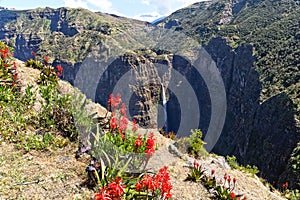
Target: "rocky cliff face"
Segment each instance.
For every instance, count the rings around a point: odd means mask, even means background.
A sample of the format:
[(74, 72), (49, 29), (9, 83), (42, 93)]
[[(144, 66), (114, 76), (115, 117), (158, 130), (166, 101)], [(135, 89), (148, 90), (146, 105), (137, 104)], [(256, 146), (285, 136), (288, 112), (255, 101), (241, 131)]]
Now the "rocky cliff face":
[[(153, 45), (153, 37), (146, 42), (148, 48), (144, 49), (145, 45), (145, 36), (155, 28), (146, 23), (83, 10), (69, 9), (47, 9), (28, 11), (0, 11), (1, 20), (0, 27), (0, 39), (11, 43), (15, 48), (15, 56), (23, 61), (32, 57), (31, 50), (37, 51), (39, 57), (47, 55), (54, 64), (62, 64), (64, 68), (63, 78), (78, 87), (90, 98), (106, 106), (109, 93), (120, 92), (129, 106), (129, 115), (138, 120), (141, 126), (152, 127), (163, 127), (161, 108), (161, 83), (165, 87), (168, 104), (168, 130), (178, 132), (181, 123), (187, 124), (191, 121), (207, 133), (212, 114), (212, 103), (208, 86), (191, 61), (181, 54), (165, 51), (162, 47), (172, 44), (166, 35), (159, 40), (160, 45), (158, 49)], [(216, 66), (223, 80), (226, 92), (227, 106), (225, 124), (218, 142), (214, 148), (214, 152), (224, 155), (236, 155), (239, 162), (258, 166), (262, 176), (275, 181), (285, 182), (285, 177), (294, 177), (293, 165), (299, 151), (295, 150), (300, 137), (297, 106), (299, 101), (297, 76), (299, 64), (287, 57), (287, 49), (291, 50), (290, 56), (296, 55), (297, 39), (297, 29), (288, 28), (285, 41), (278, 40), (281, 49), (274, 51), (275, 46), (266, 33), (278, 26), (273, 15), (264, 14), (263, 8), (275, 2), (238, 0), (222, 2), (214, 1), (195, 4), (185, 9), (177, 11), (157, 25), (176, 32), (182, 32), (187, 36), (199, 41), (198, 48), (202, 46)], [(183, 77), (190, 84), (198, 102), (197, 109), (190, 103), (182, 105), (179, 96), (184, 96), (187, 103), (193, 100), (184, 89), (182, 82), (177, 76)], [(275, 17), (287, 16), (282, 23), (288, 27), (296, 25), (299, 6), (294, 5), (295, 11), (287, 15), (287, 11), (279, 10), (280, 15)], [(262, 30), (253, 24), (248, 14), (257, 10), (263, 17), (259, 22), (268, 28)], [(298, 178), (290, 178), (292, 187), (299, 186), (299, 173), (295, 173)], [(183, 112), (182, 107), (190, 114), (187, 120), (182, 118)], [(200, 119), (194, 117), (196, 111), (200, 113)], [(278, 59), (274, 60), (275, 51), (279, 53)], [(172, 82), (177, 87), (167, 89)], [(282, 8), (282, 2), (278, 1), (276, 5)], [(294, 4), (291, 0), (287, 4)], [(248, 6), (248, 13), (244, 10)], [(286, 76), (292, 72), (292, 76)]]
[(240, 46), (233, 53), (224, 40), (219, 39), (215, 39), (210, 41), (205, 48), (216, 62), (225, 83), (227, 98), (227, 113), (225, 125), (220, 139), (214, 149), (215, 152), (225, 155), (236, 155), (239, 161), (245, 164), (249, 164), (258, 166), (262, 176), (276, 182), (278, 181), (278, 177), (286, 171), (286, 165), (291, 156), (291, 153), (296, 146), (299, 139), (299, 127), (297, 127), (295, 119), (295, 107), (291, 99), (285, 93), (281, 93), (268, 99), (263, 102), (259, 102), (262, 87), (259, 78), (259, 74), (254, 67), (254, 58), (252, 55), (252, 47), (249, 45)]

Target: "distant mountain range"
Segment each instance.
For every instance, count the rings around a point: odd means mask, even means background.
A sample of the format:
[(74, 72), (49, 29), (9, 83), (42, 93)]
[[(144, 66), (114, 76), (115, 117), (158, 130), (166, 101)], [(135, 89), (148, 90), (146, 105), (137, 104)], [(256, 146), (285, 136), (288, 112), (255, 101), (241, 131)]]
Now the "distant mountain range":
[[(76, 75), (84, 69), (94, 69), (87, 76), (93, 77), (96, 72), (102, 73), (101, 79), (89, 80), (94, 86), (96, 93), (90, 93), (92, 87), (83, 85), (77, 86), (88, 96), (106, 106), (108, 96), (126, 73), (133, 70), (130, 80), (134, 78), (143, 83), (141, 87), (129, 86), (135, 90), (130, 100), (130, 113), (140, 124), (150, 127), (162, 126), (156, 122), (158, 116), (153, 111), (161, 101), (161, 83), (166, 86), (177, 76), (172, 70), (160, 72), (156, 66), (165, 65), (184, 76), (192, 86), (200, 103), (199, 107), (201, 118), (198, 125), (206, 135), (212, 113), (207, 85), (202, 77), (195, 72), (189, 60), (184, 55), (190, 55), (185, 48), (203, 48), (214, 62), (222, 77), (226, 91), (227, 105), (225, 124), (220, 138), (213, 151), (222, 155), (235, 155), (240, 163), (258, 166), (262, 176), (280, 186), (288, 180), (291, 188), (300, 188), (300, 182), (300, 71), (300, 5), (299, 1), (289, 0), (221, 0), (196, 3), (188, 7), (181, 9), (166, 17), (158, 19), (151, 23), (100, 13), (94, 13), (86, 9), (47, 8), (22, 11), (0, 10), (0, 39), (15, 47), (15, 56), (23, 61), (33, 57), (31, 52), (35, 51), (38, 57), (48, 56), (50, 62), (61, 64), (64, 68), (63, 78), (76, 85)], [(168, 102), (168, 121), (171, 131), (177, 132), (180, 121), (180, 105), (174, 91), (166, 90)], [(172, 37), (182, 35), (187, 37), (197, 43), (189, 43), (182, 40), (177, 41)], [(101, 64), (113, 57), (114, 61), (110, 62), (108, 67), (104, 69)], [(174, 52), (169, 51), (170, 47), (176, 47), (178, 42), (181, 46)], [(159, 79), (160, 84), (152, 84)], [(194, 108), (186, 107), (192, 112)], [(187, 95), (187, 101), (192, 99)]]

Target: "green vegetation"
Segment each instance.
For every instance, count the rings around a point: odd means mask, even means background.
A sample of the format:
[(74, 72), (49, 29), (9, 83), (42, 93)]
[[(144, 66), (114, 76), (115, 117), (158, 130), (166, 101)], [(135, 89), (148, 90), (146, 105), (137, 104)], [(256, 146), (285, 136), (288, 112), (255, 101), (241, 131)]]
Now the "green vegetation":
[[(41, 82), (38, 89), (29, 84), (26, 88), (24, 92), (21, 92), (17, 72), (16, 73), (17, 66), (12, 57), (11, 56), (11, 51), (2, 41), (0, 44), (1, 55), (0, 66), (0, 77), (1, 81), (0, 90), (1, 97), (0, 102), (1, 113), (0, 118), (0, 129), (1, 135), (0, 139), (3, 141), (8, 141), (16, 143), (18, 148), (28, 151), (31, 149), (41, 150), (50, 147), (60, 147), (65, 146), (68, 142), (68, 140), (76, 140), (77, 137), (74, 125), (72, 123), (72, 107), (70, 95), (62, 95), (59, 93), (56, 72), (52, 67), (45, 63), (41, 72), (40, 77)], [(44, 70), (51, 71), (51, 73), (43, 73)], [(42, 98), (37, 98), (38, 93)], [(41, 108), (37, 111), (36, 106)]]
[[(173, 28), (181, 27), (186, 35), (196, 38), (202, 44), (207, 44), (211, 38), (220, 36), (226, 38), (229, 44), (234, 48), (246, 43), (252, 44), (254, 48), (254, 56), (256, 57), (255, 66), (260, 75), (260, 79), (263, 87), (261, 98), (262, 101), (281, 92), (286, 92), (293, 100), (299, 111), (300, 108), (299, 91), (299, 55), (300, 51), (299, 40), (300, 36), (298, 19), (300, 18), (300, 9), (299, 2), (288, 0), (277, 1), (265, 0), (255, 2), (247, 1), (243, 7), (238, 13), (234, 13), (231, 20), (225, 24), (220, 23), (227, 1), (221, 1), (201, 2), (175, 12), (167, 18), (159, 25), (167, 27), (168, 21), (176, 19), (180, 22), (179, 26)], [(192, 20), (186, 16), (192, 16)]]
[[(62, 75), (63, 68), (60, 66), (52, 67), (48, 62), (48, 57), (45, 56), (43, 63), (33, 59), (27, 62), (27, 66), (40, 69), (40, 73), (37, 80), (38, 86), (28, 85), (23, 93), (21, 83), (18, 78), (17, 69), (17, 65), (13, 60), (11, 50), (4, 43), (0, 42), (0, 98), (0, 138), (1, 142), (7, 142), (16, 143), (15, 147), (26, 151), (51, 149), (66, 146), (69, 142), (78, 141), (78, 129), (84, 133), (88, 134), (95, 139), (91, 141), (89, 137), (86, 142), (90, 145), (87, 148), (93, 147), (91, 156), (97, 160), (92, 160), (87, 169), (89, 181), (100, 188), (99, 193), (96, 193), (94, 198), (98, 200), (102, 196), (121, 199), (172, 199), (170, 178), (167, 166), (163, 167), (155, 174), (144, 171), (143, 167), (154, 153), (156, 148), (154, 134), (144, 135), (135, 135), (138, 128), (134, 120), (132, 130), (127, 130), (128, 120), (126, 114), (126, 108), (124, 102), (121, 106), (121, 99), (119, 95), (115, 97), (111, 95), (109, 103), (112, 113), (109, 119), (109, 129), (104, 128), (106, 125), (95, 124), (92, 118), (94, 115), (88, 115), (84, 109), (87, 101), (82, 102), (82, 96), (73, 96), (61, 93), (58, 80), (58, 76)], [(26, 183), (18, 174), (13, 173), (14, 178)], [(64, 174), (59, 174), (54, 178), (62, 180), (66, 178)], [(131, 175), (130, 170), (137, 170), (142, 172)], [(39, 183), (39, 179), (30, 183)]]
[(289, 200), (296, 200), (300, 199), (300, 193), (298, 189), (293, 190), (289, 190), (287, 189), (283, 192), (283, 196)]
[(256, 166), (252, 166), (248, 165), (246, 167), (242, 166), (236, 161), (236, 157), (234, 156), (226, 156), (226, 159), (229, 165), (234, 169), (236, 169), (244, 172), (253, 174), (254, 175), (258, 174), (259, 172), (258, 168)]
[(234, 190), (236, 186), (237, 178), (232, 178), (228, 175), (226, 174), (221, 178), (217, 180), (214, 169), (211, 170), (210, 173), (205, 173), (206, 169), (200, 164), (195, 160), (192, 167), (191, 166), (190, 173), (185, 180), (186, 181), (201, 182), (206, 188), (208, 190), (213, 194), (213, 199), (224, 200), (245, 200), (247, 199), (245, 195), (237, 194), (236, 194)]
[(189, 145), (190, 145), (188, 149), (188, 153), (189, 153), (196, 157), (205, 156), (209, 155), (208, 154), (204, 147), (202, 146), (206, 143), (202, 140), (202, 131), (198, 129), (194, 129), (196, 130), (191, 130), (192, 133), (188, 139)]

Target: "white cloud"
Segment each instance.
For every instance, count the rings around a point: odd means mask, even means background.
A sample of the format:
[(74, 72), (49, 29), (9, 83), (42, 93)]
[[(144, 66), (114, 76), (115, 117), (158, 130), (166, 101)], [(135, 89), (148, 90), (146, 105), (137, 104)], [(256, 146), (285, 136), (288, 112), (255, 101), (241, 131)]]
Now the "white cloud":
[(157, 8), (157, 12), (161, 15), (168, 15), (172, 12), (182, 7), (192, 4), (196, 2), (202, 1), (204, 0), (143, 0), (142, 2), (145, 4), (153, 6)]
[(113, 11), (112, 7), (112, 3), (108, 0), (87, 0), (87, 2), (98, 8), (99, 8), (104, 11), (106, 12), (110, 12), (112, 9)]
[(142, 3), (146, 5), (150, 5), (150, 2), (147, 0), (142, 0)]
[(95, 12), (98, 11), (100, 11), (106, 13), (115, 14), (120, 16), (124, 16), (125, 15), (121, 13), (114, 9), (111, 1), (107, 0), (63, 0), (66, 7), (77, 8), (79, 7), (88, 9)]
[(151, 12), (149, 13), (142, 13), (135, 16), (132, 18), (140, 20), (145, 21), (151, 22), (163, 16), (161, 15), (157, 12)]
[(78, 7), (82, 8), (86, 8), (87, 9), (88, 7), (87, 2), (80, 0), (64, 0), (64, 3), (66, 7), (75, 8), (80, 8)]

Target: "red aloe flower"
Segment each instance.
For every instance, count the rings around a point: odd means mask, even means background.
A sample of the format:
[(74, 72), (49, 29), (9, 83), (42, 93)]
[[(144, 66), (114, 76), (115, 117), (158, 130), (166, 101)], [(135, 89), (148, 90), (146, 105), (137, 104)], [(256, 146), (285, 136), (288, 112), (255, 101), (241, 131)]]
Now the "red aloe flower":
[(171, 193), (167, 193), (165, 197), (167, 199), (172, 199), (172, 194)]
[(111, 199), (118, 199), (122, 197), (124, 193), (124, 190), (125, 186), (120, 184), (122, 184), (122, 178), (118, 177), (116, 177), (116, 179), (111, 183), (107, 186), (107, 191), (110, 196), (114, 198)]
[(15, 84), (15, 82), (12, 82), (12, 86), (16, 85)]
[(35, 58), (36, 58), (36, 54), (33, 50), (31, 53), (34, 57)]
[(17, 67), (16, 62), (13, 62), (13, 66), (15, 70)]
[(136, 184), (136, 191), (142, 191), (143, 187), (143, 186), (140, 182), (139, 180)]
[(231, 179), (229, 175), (227, 180), (228, 182), (229, 184), (231, 180)]
[(115, 113), (112, 113), (112, 116), (110, 120), (110, 129), (112, 130), (116, 129), (117, 125), (116, 120)]
[(44, 56), (44, 60), (47, 64), (49, 60), (50, 59), (46, 56)]
[(18, 74), (16, 72), (13, 76), (13, 79), (17, 79), (18, 78)]
[(146, 141), (146, 148), (145, 152), (148, 156), (152, 156), (154, 154), (155, 150), (154, 148), (155, 144), (154, 134), (155, 133), (151, 132)]
[(162, 194), (164, 194), (169, 193), (169, 192), (172, 188), (172, 186), (170, 182), (168, 181), (166, 182), (162, 182), (162, 186), (161, 191), (162, 189)]
[(230, 194), (231, 199), (234, 199), (235, 197), (235, 195), (232, 191)]
[(153, 149), (146, 149), (145, 152), (147, 155), (151, 157), (155, 152), (156, 151), (152, 148)]
[(135, 119), (134, 118), (133, 123), (132, 131), (137, 131), (138, 129), (138, 125)]
[(4, 59), (6, 58), (9, 51), (8, 52), (8, 47), (6, 46), (4, 46), (4, 49), (0, 49), (0, 51), (2, 54), (1, 53), (1, 58)]
[(125, 103), (122, 103), (121, 107), (120, 112), (121, 115), (126, 116), (126, 107)]
[(108, 106), (111, 107), (112, 110), (115, 110), (119, 105), (122, 101), (121, 99), (121, 95), (119, 94), (118, 93), (117, 97), (114, 97), (113, 93), (112, 95), (111, 93), (108, 101)]
[(154, 134), (153, 132), (150, 132), (150, 134), (147, 140), (146, 141), (146, 148), (149, 149), (154, 148), (155, 143)]
[(237, 180), (234, 176), (233, 181), (233, 183), (236, 183)]
[(147, 174), (143, 176), (142, 185), (144, 185), (144, 187), (148, 190), (154, 190), (155, 186), (154, 188), (153, 177), (148, 174)]
[(128, 121), (126, 116), (123, 116), (120, 121), (119, 124), (119, 126), (120, 130), (125, 132), (127, 129)]
[(202, 167), (201, 166), (195, 159), (194, 161), (194, 168), (198, 169)]
[(137, 153), (138, 148), (142, 146), (143, 144), (143, 142), (141, 138), (141, 134), (140, 136), (139, 134), (135, 142), (135, 150)]
[(110, 194), (108, 194), (104, 192), (102, 193), (96, 193), (94, 197), (95, 200), (107, 200), (111, 199), (109, 195)]
[(225, 172), (224, 178), (226, 182), (227, 179), (227, 174)]
[(57, 65), (59, 66), (56, 66), (57, 71), (58, 69), (57, 76), (62, 76), (63, 67), (61, 65)]
[(213, 168), (211, 171), (212, 176), (215, 172), (215, 170)]
[(4, 67), (9, 67), (9, 64), (5, 63), (4, 62)]
[(154, 139), (148, 138), (146, 141), (146, 148), (149, 149), (153, 148), (155, 144)]
[(282, 186), (283, 188), (287, 188), (288, 186), (288, 182), (284, 183)]

